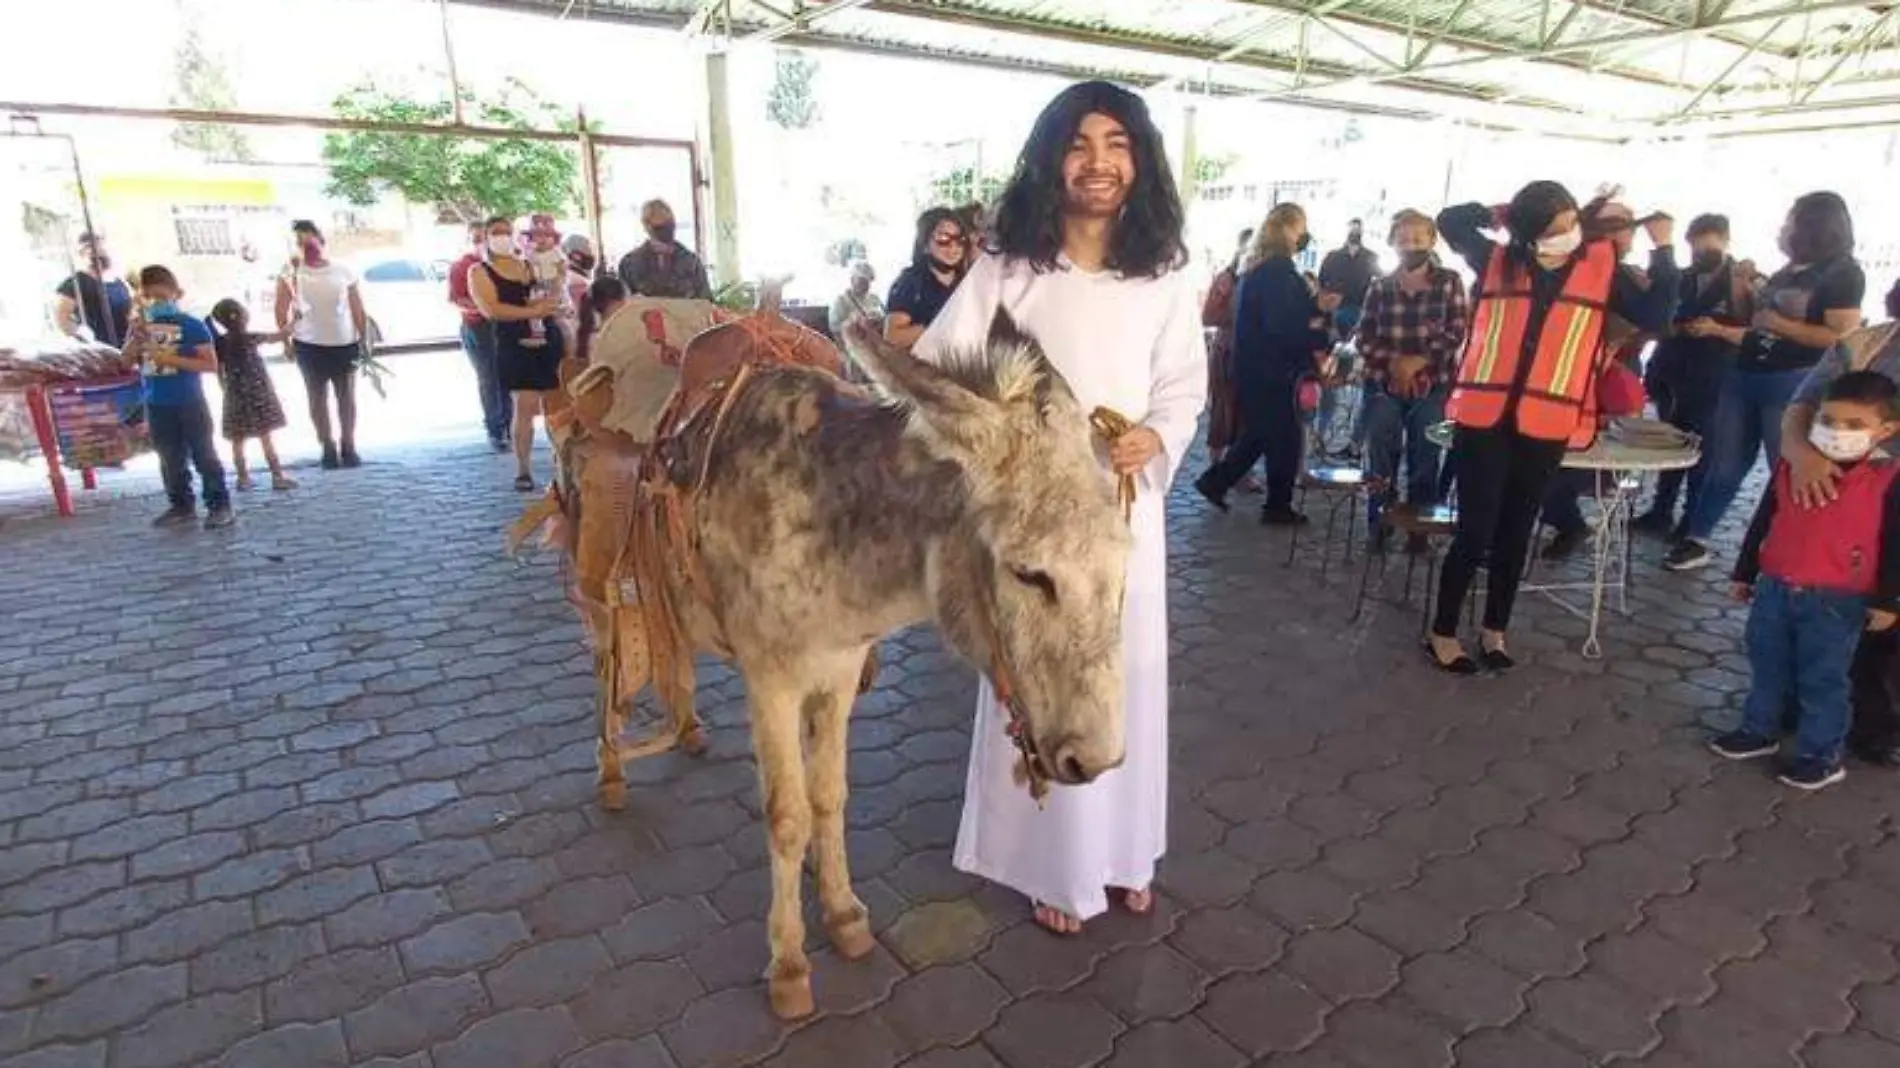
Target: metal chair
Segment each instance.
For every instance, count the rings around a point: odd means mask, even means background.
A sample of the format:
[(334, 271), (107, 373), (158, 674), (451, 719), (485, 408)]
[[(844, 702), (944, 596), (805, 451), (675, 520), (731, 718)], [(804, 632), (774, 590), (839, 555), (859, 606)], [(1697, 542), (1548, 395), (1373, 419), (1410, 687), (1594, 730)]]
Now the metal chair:
[[(1425, 588), (1423, 602), (1422, 630), (1429, 625), (1443, 545), (1456, 531), (1457, 513), (1455, 507), (1442, 505), (1423, 509), (1407, 504), (1395, 504), (1382, 511), (1380, 521), (1384, 529), (1408, 539), (1415, 535), (1422, 538), (1426, 548), (1423, 554), (1408, 553), (1404, 591), (1400, 604), (1408, 603), (1421, 554), (1425, 563)], [(1368, 551), (1362, 570), (1362, 580), (1350, 620), (1355, 621), (1360, 617), (1372, 586), (1373, 561), (1378, 561), (1379, 583), (1383, 585), (1388, 557), (1388, 552)]]
[[(1383, 492), (1385, 480), (1367, 474), (1361, 467), (1323, 465), (1310, 468), (1303, 472), (1297, 483), (1296, 510), (1302, 509), (1310, 492), (1316, 491), (1326, 495), (1329, 501), (1321, 558), (1320, 579), (1324, 583), (1330, 565), (1331, 551), (1343, 513), (1345, 521), (1343, 565), (1351, 563), (1356, 532), (1372, 496)], [(1285, 566), (1291, 566), (1296, 558), (1304, 524), (1294, 527)]]

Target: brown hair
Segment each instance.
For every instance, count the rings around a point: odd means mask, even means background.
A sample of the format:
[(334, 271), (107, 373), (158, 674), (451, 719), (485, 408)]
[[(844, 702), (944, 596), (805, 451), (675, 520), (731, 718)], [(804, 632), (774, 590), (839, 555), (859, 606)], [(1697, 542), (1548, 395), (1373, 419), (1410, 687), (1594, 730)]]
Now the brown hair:
[(138, 282), (141, 290), (157, 287), (164, 287), (177, 291), (179, 287), (176, 277), (167, 267), (152, 264), (141, 269), (138, 274)]
[(1295, 224), (1304, 225), (1307, 218), (1302, 207), (1294, 202), (1284, 202), (1274, 206), (1269, 212), (1255, 234), (1253, 245), (1247, 258), (1248, 269), (1276, 256), (1290, 258), (1298, 251), (1289, 231)]
[(1406, 226), (1422, 225), (1428, 230), (1434, 243), (1438, 240), (1438, 232), (1435, 220), (1430, 215), (1408, 208), (1401, 210), (1393, 217), (1388, 235), (1388, 244), (1396, 246), (1401, 232)]

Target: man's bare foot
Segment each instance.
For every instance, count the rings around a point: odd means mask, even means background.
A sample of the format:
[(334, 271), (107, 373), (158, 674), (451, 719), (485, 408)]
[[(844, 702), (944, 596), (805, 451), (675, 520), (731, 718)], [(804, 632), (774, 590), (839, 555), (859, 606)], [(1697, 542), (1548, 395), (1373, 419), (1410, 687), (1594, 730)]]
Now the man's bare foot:
[(1138, 915), (1147, 915), (1153, 910), (1154, 900), (1152, 890), (1148, 888), (1138, 889), (1130, 889), (1124, 888), (1120, 890), (1123, 907), (1132, 914)]
[(1037, 924), (1052, 933), (1060, 935), (1075, 935), (1081, 933), (1082, 925), (1080, 920), (1054, 907), (1037, 903), (1034, 909), (1034, 919)]

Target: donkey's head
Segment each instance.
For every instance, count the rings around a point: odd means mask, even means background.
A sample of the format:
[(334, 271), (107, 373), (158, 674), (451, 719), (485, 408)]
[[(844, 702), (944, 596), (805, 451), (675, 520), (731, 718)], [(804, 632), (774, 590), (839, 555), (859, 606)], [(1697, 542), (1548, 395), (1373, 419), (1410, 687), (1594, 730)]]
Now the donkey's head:
[(1097, 459), (1087, 414), (1036, 343), (999, 312), (984, 346), (931, 365), (890, 347), (866, 331), (852, 335), (853, 351), (884, 391), (912, 408), (910, 433), (962, 472), (969, 505), (954, 529), (943, 531), (932, 559), (930, 582), (942, 626), (950, 642), (1013, 698), (1042, 774), (1062, 783), (1083, 783), (1120, 764), (1125, 750), (1121, 618), (1130, 537), (1110, 483)]

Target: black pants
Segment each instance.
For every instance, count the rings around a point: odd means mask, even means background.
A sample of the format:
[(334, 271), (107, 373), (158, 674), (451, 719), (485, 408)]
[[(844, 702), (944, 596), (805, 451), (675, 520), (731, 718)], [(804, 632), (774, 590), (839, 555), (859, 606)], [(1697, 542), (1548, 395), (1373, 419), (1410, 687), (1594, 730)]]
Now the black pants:
[(1243, 425), (1238, 439), (1226, 450), (1221, 461), (1210, 468), (1204, 477), (1208, 489), (1223, 497), (1264, 457), (1266, 464), (1266, 498), (1263, 506), (1269, 510), (1290, 508), (1302, 458), (1304, 438), (1298, 407), (1296, 379), (1270, 379), (1262, 381), (1244, 380), (1238, 384)]
[[(305, 383), (311, 419), (319, 440), (327, 451), (336, 448), (339, 440), (344, 451), (353, 451), (356, 411), (354, 394), (359, 346), (326, 346), (297, 341), (295, 345), (296, 362)], [(338, 434), (333, 435), (329, 409), (329, 395), (332, 391), (335, 396)]]
[(1888, 753), (1900, 744), (1900, 709), (1896, 703), (1900, 696), (1900, 627), (1884, 632), (1863, 633), (1851, 669), (1853, 718), (1848, 740), (1849, 747), (1857, 753), (1870, 756)]
[(224, 470), (215, 446), (213, 421), (207, 402), (201, 397), (187, 403), (176, 405), (147, 405), (146, 410), (147, 423), (155, 450), (159, 456), (163, 483), (170, 505), (187, 510), (195, 506), (191, 468), (195, 467), (203, 484), (203, 497), (206, 508), (215, 509), (228, 506), (229, 499)]
[[(1684, 381), (1681, 375), (1658, 375), (1649, 387), (1660, 418), (1679, 429), (1699, 435), (1706, 435), (1715, 406), (1719, 384)], [(1659, 474), (1652, 507), (1655, 511), (1672, 516), (1686, 480), (1691, 501), (1701, 479), (1702, 465), (1698, 463), (1692, 470), (1667, 470)]]
[(1460, 611), (1480, 562), (1486, 562), (1488, 581), (1483, 627), (1503, 632), (1508, 626), (1536, 519), (1551, 480), (1559, 468), (1567, 447), (1563, 441), (1544, 441), (1523, 436), (1510, 426), (1480, 430), (1459, 426), (1451, 450), (1458, 469), (1458, 515), (1455, 535), (1443, 565), (1432, 631), (1442, 637), (1456, 636)]

